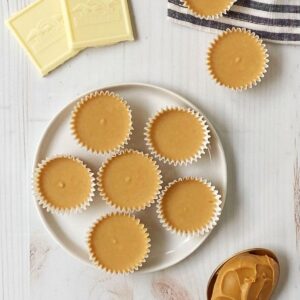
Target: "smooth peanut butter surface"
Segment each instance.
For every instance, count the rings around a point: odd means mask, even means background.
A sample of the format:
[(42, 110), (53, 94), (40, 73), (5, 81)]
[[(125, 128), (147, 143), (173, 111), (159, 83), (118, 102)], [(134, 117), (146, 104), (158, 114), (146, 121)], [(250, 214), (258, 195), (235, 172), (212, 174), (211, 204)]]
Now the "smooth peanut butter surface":
[(188, 180), (180, 181), (171, 186), (167, 191), (163, 197), (162, 204), (162, 209), (165, 220), (174, 228), (180, 230), (185, 230), (190, 231), (199, 229), (208, 224), (211, 219), (212, 219), (216, 205), (216, 201), (213, 193), (208, 186), (201, 182), (190, 179), (189, 178)]
[(220, 13), (221, 13), (228, 8), (228, 7), (232, 2), (232, 0), (185, 0), (185, 2), (189, 5), (192, 10), (202, 16), (209, 16), (216, 15)]
[(197, 153), (203, 144), (204, 140), (204, 134), (205, 134), (203, 126), (197, 117), (186, 111), (174, 110), (168, 110), (159, 115), (153, 122), (150, 132), (150, 138), (153, 147), (157, 153), (167, 158), (174, 160), (182, 160), (191, 158)]
[(108, 163), (104, 168), (101, 178), (101, 183), (103, 191), (111, 202), (123, 208), (138, 208), (144, 206), (153, 200), (159, 190), (160, 184), (159, 172), (154, 162), (148, 157), (141, 153), (132, 152), (126, 153), (127, 152), (115, 157), (111, 160)]
[(265, 53), (263, 48), (256, 38), (246, 32), (234, 31), (224, 35), (213, 45), (209, 57), (211, 72), (220, 83), (233, 88), (243, 87), (254, 82), (257, 81), (264, 71), (265, 67)]
[(131, 126), (130, 114), (125, 104), (118, 99), (110, 95), (105, 95), (96, 96), (83, 103), (76, 114), (74, 121), (74, 127), (75, 133), (78, 138), (83, 144), (92, 149), (98, 151), (107, 151), (112, 150), (122, 144), (127, 139)]
[(48, 162), (41, 171), (38, 183), (39, 185), (40, 191), (46, 201), (58, 208), (72, 208), (86, 201), (89, 196), (91, 188), (91, 180), (87, 169), (80, 163), (71, 159), (62, 157), (64, 158), (57, 158)]
[(95, 227), (90, 238), (91, 251), (95, 255), (96, 259), (101, 265), (110, 270), (121, 271), (125, 271), (134, 267), (143, 261), (147, 253), (148, 247), (148, 242), (146, 233), (142, 225), (132, 217), (124, 215), (114, 215), (103, 219)]
[(279, 273), (278, 263), (273, 259), (266, 255), (263, 256), (246, 253), (235, 256), (223, 265), (218, 272), (217, 278), (215, 283), (211, 300), (269, 300), (273, 291), (277, 284)]

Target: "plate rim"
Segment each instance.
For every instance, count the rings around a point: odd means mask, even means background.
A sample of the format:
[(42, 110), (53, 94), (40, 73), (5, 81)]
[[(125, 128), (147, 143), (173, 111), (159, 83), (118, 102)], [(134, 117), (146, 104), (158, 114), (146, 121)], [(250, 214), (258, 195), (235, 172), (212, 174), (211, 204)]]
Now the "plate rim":
[[(200, 112), (204, 117), (208, 123), (210, 130), (212, 130), (216, 136), (219, 142), (218, 144), (224, 159), (225, 166), (225, 183), (223, 193), (221, 208), (221, 215), (225, 205), (228, 187), (228, 168), (227, 161), (223, 145), (217, 130), (203, 112), (195, 105), (187, 99), (179, 94), (168, 89), (153, 84), (137, 82), (127, 82), (123, 83), (118, 83), (106, 85), (99, 88), (90, 90), (78, 96), (62, 107), (47, 124), (40, 139), (39, 139), (34, 156), (32, 168), (32, 175), (39, 162), (38, 158), (42, 148), (42, 143), (45, 136), (50, 131), (51, 127), (61, 115), (66, 110), (77, 101), (86, 95), (93, 92), (107, 89), (130, 86), (138, 86), (157, 90), (161, 92), (166, 93), (176, 98), (177, 98), (185, 104)], [(44, 210), (38, 203), (34, 195), (33, 184), (32, 187), (32, 197), (34, 201), (34, 205), (45, 229), (55, 242), (72, 257), (83, 263), (84, 265), (96, 268), (95, 266), (78, 256), (70, 250), (57, 238), (55, 234), (50, 228), (42, 212)], [(134, 273), (145, 274), (163, 270), (175, 265), (192, 255), (206, 240), (213, 230), (214, 228), (209, 231), (201, 241), (197, 242), (188, 254), (173, 262), (159, 264), (159, 266), (146, 269), (147, 270), (140, 269)]]

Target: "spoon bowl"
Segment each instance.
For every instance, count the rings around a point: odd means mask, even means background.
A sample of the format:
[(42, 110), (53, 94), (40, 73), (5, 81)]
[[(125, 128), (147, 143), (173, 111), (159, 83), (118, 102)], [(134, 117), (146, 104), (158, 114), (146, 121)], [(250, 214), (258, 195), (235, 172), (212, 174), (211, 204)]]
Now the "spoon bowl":
[(279, 261), (277, 257), (271, 250), (263, 248), (251, 248), (253, 249), (248, 249), (237, 253), (232, 256), (224, 261), (215, 269), (208, 282), (207, 289), (207, 300), (211, 300), (212, 295), (214, 286), (216, 281), (218, 272), (223, 265), (231, 259), (239, 255), (247, 253), (262, 256), (266, 255), (272, 258), (277, 262), (279, 275), (280, 277), (280, 265)]

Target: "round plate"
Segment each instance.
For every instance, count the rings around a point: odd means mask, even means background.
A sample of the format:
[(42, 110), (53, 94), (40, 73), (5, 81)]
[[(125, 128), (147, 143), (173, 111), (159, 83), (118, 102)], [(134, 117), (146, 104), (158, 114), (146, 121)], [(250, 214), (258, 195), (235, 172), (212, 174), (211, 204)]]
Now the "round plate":
[[(128, 147), (140, 150), (147, 151), (144, 141), (143, 130), (147, 120), (160, 109), (167, 106), (178, 106), (189, 107), (202, 113), (199, 109), (184, 98), (168, 90), (152, 85), (136, 83), (128, 83), (102, 87), (119, 94), (127, 100), (132, 110), (134, 131)], [(86, 232), (95, 220), (112, 209), (97, 195), (89, 208), (81, 214), (68, 215), (62, 216), (50, 214), (36, 203), (38, 212), (44, 224), (54, 239), (69, 253), (84, 262), (91, 265), (86, 245)], [(208, 235), (197, 237), (181, 237), (168, 232), (160, 225), (155, 212), (155, 205), (145, 211), (136, 214), (149, 230), (151, 241), (151, 251), (148, 260), (138, 272), (144, 273), (161, 270), (177, 263), (185, 258), (198, 248), (204, 241)], [(77, 98), (62, 110), (49, 125), (40, 142), (35, 159), (35, 168), (39, 161), (56, 154), (68, 154), (76, 156), (83, 160), (96, 173), (105, 157), (87, 152), (77, 144), (71, 135), (69, 127), (70, 115)], [(165, 184), (174, 179), (183, 176), (200, 176), (206, 178), (216, 186), (222, 197), (222, 208), (225, 202), (227, 182), (227, 175), (226, 160), (221, 142), (211, 123), (207, 119), (211, 133), (209, 151), (196, 163), (183, 167), (174, 167), (159, 163)]]

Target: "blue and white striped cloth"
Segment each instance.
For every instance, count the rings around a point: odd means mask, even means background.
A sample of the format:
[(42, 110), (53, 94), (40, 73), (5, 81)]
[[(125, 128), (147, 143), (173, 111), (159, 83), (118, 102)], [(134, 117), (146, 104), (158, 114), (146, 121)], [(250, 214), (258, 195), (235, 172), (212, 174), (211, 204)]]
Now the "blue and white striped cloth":
[(201, 19), (195, 16), (185, 7), (183, 5), (181, 0), (168, 0), (168, 15), (169, 19), (177, 23), (210, 32), (217, 32), (220, 30), (225, 30), (232, 27), (241, 27), (249, 29), (257, 33), (264, 40), (276, 43), (291, 44), (296, 44), (300, 45), (300, 0), (259, 0), (255, 1), (247, 0), (238, 0), (228, 13), (222, 17), (214, 20), (207, 20)]

